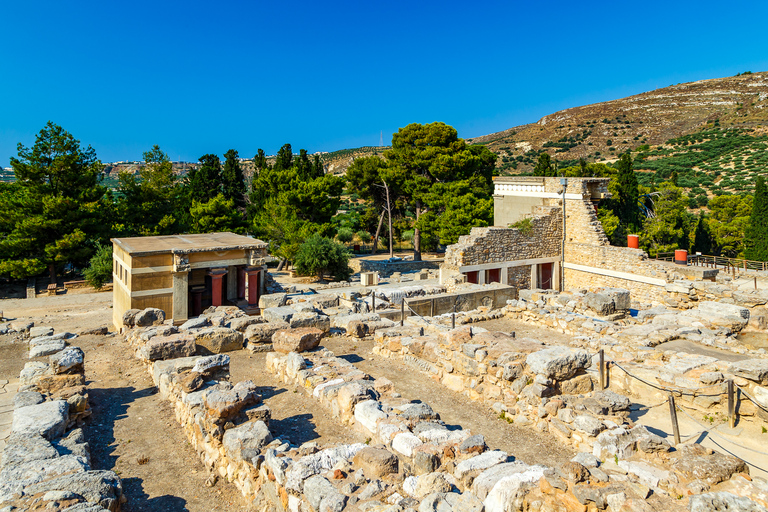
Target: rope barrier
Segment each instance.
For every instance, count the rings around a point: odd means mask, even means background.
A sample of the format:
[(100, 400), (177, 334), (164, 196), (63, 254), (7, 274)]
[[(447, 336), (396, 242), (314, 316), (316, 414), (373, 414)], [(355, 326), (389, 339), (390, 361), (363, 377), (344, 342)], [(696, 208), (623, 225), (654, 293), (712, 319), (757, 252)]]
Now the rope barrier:
[[(677, 408), (685, 415), (705, 432), (712, 436), (735, 445), (741, 448), (761, 455), (768, 456), (768, 452), (765, 452), (748, 447), (726, 438), (715, 432), (714, 432), (705, 425), (700, 424), (698, 421), (680, 406)], [(739, 458), (745, 462), (750, 463), (740, 457)]]
[(767, 408), (759, 403), (753, 398), (742, 388), (738, 386), (737, 385), (737, 389), (739, 389), (741, 393), (749, 399), (754, 405), (760, 409), (761, 409), (766, 412), (768, 412), (768, 408)]
[(405, 299), (403, 299), (404, 302), (406, 307), (415, 315), (417, 316), (429, 324), (431, 324), (430, 320), (429, 320), (416, 312), (416, 311), (412, 309)]
[(614, 361), (610, 363), (615, 366), (616, 366), (631, 377), (645, 384), (658, 390), (670, 393), (678, 394), (682, 396), (703, 397), (720, 397), (726, 393), (711, 394), (707, 394), (692, 392), (694, 393), (687, 392), (677, 389), (663, 387), (649, 382), (633, 374)]

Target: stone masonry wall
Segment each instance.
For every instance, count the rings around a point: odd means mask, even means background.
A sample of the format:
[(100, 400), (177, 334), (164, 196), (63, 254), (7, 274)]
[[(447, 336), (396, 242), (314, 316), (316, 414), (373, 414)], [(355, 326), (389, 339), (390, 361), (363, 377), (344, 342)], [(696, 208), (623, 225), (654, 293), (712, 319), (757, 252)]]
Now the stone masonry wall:
[[(668, 282), (673, 281), (669, 271), (662, 263), (649, 259), (646, 253), (642, 250), (611, 246), (609, 245), (599, 246), (583, 243), (568, 243), (566, 247), (565, 258), (566, 262), (597, 268), (635, 274), (663, 280)], [(566, 289), (593, 289), (597, 287), (610, 287), (625, 288), (631, 291), (634, 300), (642, 302), (659, 302), (664, 300), (667, 295), (664, 286), (650, 284), (566, 268), (565, 273)]]
[(407, 261), (389, 262), (385, 261), (359, 258), (351, 258), (348, 265), (356, 272), (377, 272), (384, 277), (388, 277), (397, 272), (411, 272), (426, 269), (438, 269), (442, 260), (414, 261)]
[(560, 240), (562, 236), (562, 212), (556, 208), (540, 207), (532, 219), (532, 231), (528, 236), (517, 228), (495, 227), (472, 228), (470, 234), (460, 237), (459, 242), (447, 248), (443, 267), (456, 271), (463, 266), (557, 256), (560, 252)]

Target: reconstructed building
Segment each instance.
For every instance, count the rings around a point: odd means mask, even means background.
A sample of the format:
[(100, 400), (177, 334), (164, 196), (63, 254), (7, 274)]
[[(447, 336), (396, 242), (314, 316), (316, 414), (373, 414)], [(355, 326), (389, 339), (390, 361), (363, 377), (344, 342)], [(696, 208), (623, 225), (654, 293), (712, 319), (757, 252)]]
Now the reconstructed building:
[(231, 304), (256, 310), (263, 288), (266, 271), (265, 260), (268, 244), (260, 240), (227, 232), (219, 233), (121, 238), (113, 239), (113, 324), (120, 329), (123, 315), (128, 309), (160, 308), (176, 325), (198, 315), (207, 307)]
[(460, 237), (459, 242), (448, 247), (441, 271), (441, 283), (449, 285), (453, 282), (465, 281), (479, 284), (499, 282), (521, 289), (538, 288), (559, 290), (564, 280), (566, 289), (576, 288), (618, 287), (631, 289), (634, 296), (650, 301), (661, 300), (665, 294), (664, 285), (674, 280), (674, 270), (664, 263), (650, 260), (643, 250), (611, 246), (596, 215), (597, 202), (608, 196), (608, 178), (568, 178), (565, 184), (560, 177), (496, 177), (494, 181), (494, 227), (472, 228), (469, 235)]

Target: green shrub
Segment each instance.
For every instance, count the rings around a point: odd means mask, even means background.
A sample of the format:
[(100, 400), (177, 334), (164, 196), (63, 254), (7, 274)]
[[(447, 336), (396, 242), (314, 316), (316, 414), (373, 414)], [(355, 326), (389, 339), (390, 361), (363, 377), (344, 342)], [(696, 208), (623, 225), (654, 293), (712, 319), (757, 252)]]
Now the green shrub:
[(531, 217), (526, 217), (514, 223), (510, 223), (508, 227), (513, 228), (520, 230), (521, 234), (525, 236), (531, 236), (533, 233), (533, 221)]
[(361, 230), (356, 233), (358, 237), (363, 243), (367, 243), (372, 239), (372, 235), (367, 231), (363, 230)]
[(104, 284), (110, 281), (112, 277), (113, 266), (112, 245), (104, 245), (98, 244), (96, 253), (91, 259), (87, 268), (85, 269), (84, 274), (86, 281), (97, 290), (102, 288)]
[(343, 243), (348, 243), (352, 240), (354, 236), (354, 232), (350, 228), (346, 227), (341, 227), (337, 232), (336, 238)]
[(316, 234), (310, 237), (300, 246), (294, 259), (295, 268), (302, 275), (316, 275), (322, 281), (326, 274), (333, 275), (335, 280), (339, 281), (348, 279), (352, 272), (348, 264), (349, 254), (344, 246), (320, 235)]

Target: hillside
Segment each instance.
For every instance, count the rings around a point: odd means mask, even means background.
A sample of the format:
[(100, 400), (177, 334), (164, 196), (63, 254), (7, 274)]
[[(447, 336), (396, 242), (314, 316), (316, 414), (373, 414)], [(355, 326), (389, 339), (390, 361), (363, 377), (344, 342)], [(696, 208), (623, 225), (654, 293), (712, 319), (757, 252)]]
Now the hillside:
[(561, 162), (570, 163), (583, 157), (589, 161), (613, 160), (621, 153), (646, 145), (656, 145), (718, 125), (722, 127), (754, 128), (758, 134), (765, 133), (768, 122), (768, 72), (742, 74), (738, 76), (679, 84), (621, 99), (563, 110), (543, 117), (538, 122), (467, 140), (473, 143), (485, 145), (500, 156), (499, 168), (502, 174), (530, 172), (539, 152), (546, 151)]

